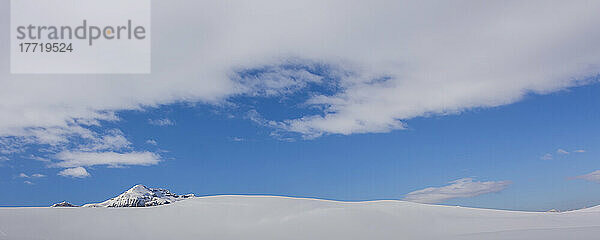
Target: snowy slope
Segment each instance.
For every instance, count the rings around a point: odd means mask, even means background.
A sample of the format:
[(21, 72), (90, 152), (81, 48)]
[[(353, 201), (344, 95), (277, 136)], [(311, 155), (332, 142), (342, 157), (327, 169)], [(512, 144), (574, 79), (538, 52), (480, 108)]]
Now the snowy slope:
[(137, 185), (118, 196), (114, 198), (108, 200), (101, 203), (89, 204), (84, 205), (83, 207), (142, 207), (155, 206), (173, 203), (173, 202), (189, 198), (195, 196), (192, 194), (182, 195), (172, 194), (169, 190), (157, 188), (149, 188), (145, 186), (141, 185)]
[(216, 196), (189, 199), (162, 206), (142, 208), (0, 208), (0, 239), (22, 239), (26, 240), (51, 239), (71, 240), (88, 239), (206, 239), (216, 240), (225, 239), (259, 239), (264, 240), (287, 239), (324, 239), (328, 240), (347, 239), (448, 239), (452, 240), (509, 239), (546, 240), (561, 239), (597, 239), (600, 234), (600, 211), (578, 211), (558, 213), (518, 212), (429, 205), (397, 201), (382, 201), (354, 203), (266, 196)]

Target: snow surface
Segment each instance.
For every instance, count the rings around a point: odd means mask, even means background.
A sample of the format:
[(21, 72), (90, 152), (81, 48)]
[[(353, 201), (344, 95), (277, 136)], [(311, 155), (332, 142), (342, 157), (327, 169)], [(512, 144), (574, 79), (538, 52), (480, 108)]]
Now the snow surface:
[(600, 234), (600, 211), (593, 209), (559, 213), (506, 211), (430, 205), (398, 201), (342, 202), (267, 196), (215, 196), (192, 198), (163, 206), (136, 208), (0, 208), (0, 239), (21, 239), (25, 240), (52, 239), (70, 240), (91, 239), (205, 239), (217, 240), (224, 239), (259, 239), (263, 240), (278, 239), (328, 239), (449, 239), (453, 240), (508, 239), (546, 240), (559, 239), (597, 239)]

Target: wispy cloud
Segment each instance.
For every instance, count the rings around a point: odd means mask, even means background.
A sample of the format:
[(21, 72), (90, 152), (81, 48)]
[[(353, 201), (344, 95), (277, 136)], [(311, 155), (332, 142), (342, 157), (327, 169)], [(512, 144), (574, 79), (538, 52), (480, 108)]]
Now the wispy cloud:
[(24, 146), (31, 142), (26, 140), (25, 139), (12, 137), (0, 137), (0, 154), (4, 154), (6, 155), (21, 152), (25, 150)]
[(131, 142), (126, 139), (122, 131), (118, 129), (110, 129), (105, 135), (95, 138), (93, 138), (91, 142), (87, 145), (79, 146), (79, 150), (84, 151), (91, 151), (112, 150), (117, 150), (126, 149), (130, 148)]
[(170, 126), (175, 125), (175, 122), (172, 120), (167, 118), (164, 118), (160, 119), (149, 119), (148, 122), (149, 124), (159, 126)]
[(30, 175), (29, 175), (25, 173), (21, 173), (20, 172), (19, 177), (24, 178), (39, 178), (46, 177), (46, 175), (37, 173)]
[(47, 158), (34, 155), (30, 155), (29, 157), (30, 159), (42, 162), (51, 162), (51, 160)]
[(147, 139), (149, 140), (146, 140), (146, 144), (152, 145), (156, 146), (158, 144), (156, 140), (151, 139)]
[(26, 180), (23, 182), (28, 185), (34, 185), (34, 183), (30, 181)]
[(266, 126), (270, 126), (274, 124), (274, 122), (266, 119), (257, 111), (255, 109), (251, 109), (253, 110), (249, 110), (244, 117), (259, 125)]
[(67, 168), (91, 166), (102, 165), (106, 165), (112, 167), (131, 166), (129, 165), (148, 166), (158, 164), (161, 160), (160, 155), (150, 152), (130, 152), (126, 153), (108, 152), (78, 152), (64, 151), (59, 153), (55, 157), (61, 162), (54, 163), (53, 166)]
[(84, 167), (76, 167), (74, 168), (68, 168), (63, 170), (58, 173), (58, 175), (66, 177), (79, 178), (85, 178), (91, 176)]
[(581, 179), (589, 181), (594, 182), (600, 183), (600, 170), (598, 170), (587, 174), (575, 177), (577, 179)]
[(569, 154), (569, 152), (563, 149), (557, 149), (556, 153), (557, 152), (559, 154)]
[(551, 160), (553, 159), (553, 155), (549, 153), (545, 154), (540, 157), (540, 159), (545, 160)]
[[(561, 157), (558, 155), (568, 155), (572, 153), (585, 153), (586, 151), (582, 149), (575, 150), (571, 152), (567, 150), (560, 148), (556, 150), (556, 153), (557, 157)], [(540, 157), (540, 159), (545, 160), (552, 160), (554, 157), (555, 156), (551, 153), (546, 153)]]
[(464, 178), (449, 182), (452, 184), (441, 187), (431, 187), (416, 191), (411, 192), (407, 194), (404, 200), (408, 201), (424, 203), (440, 203), (453, 198), (462, 198), (473, 197), (485, 194), (502, 191), (512, 183), (509, 181), (486, 181), (488, 182), (475, 181), (471, 178)]

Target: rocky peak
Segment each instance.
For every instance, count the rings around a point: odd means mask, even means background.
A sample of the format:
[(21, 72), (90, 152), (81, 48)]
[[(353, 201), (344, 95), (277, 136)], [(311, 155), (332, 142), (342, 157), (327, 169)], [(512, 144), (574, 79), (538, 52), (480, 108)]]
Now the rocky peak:
[(86, 207), (142, 207), (155, 206), (173, 203), (173, 202), (193, 197), (193, 194), (179, 195), (172, 193), (168, 189), (154, 188), (149, 188), (143, 185), (135, 185), (135, 186), (116, 197), (100, 203), (83, 205)]
[(80, 207), (78, 206), (65, 201), (62, 202), (53, 204), (51, 207)]

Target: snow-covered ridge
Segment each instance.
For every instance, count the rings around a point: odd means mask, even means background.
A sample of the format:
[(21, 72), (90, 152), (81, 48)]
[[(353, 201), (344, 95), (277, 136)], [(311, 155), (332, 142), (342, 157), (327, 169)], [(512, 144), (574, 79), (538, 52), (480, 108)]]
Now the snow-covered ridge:
[(151, 188), (141, 185), (137, 185), (116, 197), (100, 203), (87, 204), (82, 207), (143, 207), (163, 205), (168, 204), (185, 199), (194, 197), (194, 194), (179, 195), (172, 193), (167, 189), (155, 188)]

